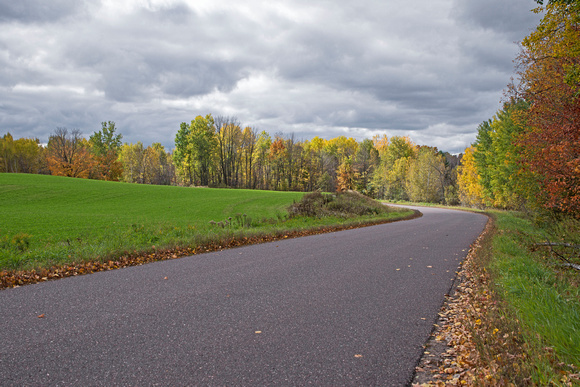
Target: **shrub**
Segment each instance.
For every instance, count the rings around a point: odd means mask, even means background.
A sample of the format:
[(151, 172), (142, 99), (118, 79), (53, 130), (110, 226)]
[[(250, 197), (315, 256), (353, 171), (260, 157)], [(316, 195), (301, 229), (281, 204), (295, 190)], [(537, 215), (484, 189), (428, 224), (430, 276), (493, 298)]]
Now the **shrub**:
[(291, 205), (288, 210), (290, 217), (301, 216), (309, 216), (322, 217), (326, 216), (349, 217), (371, 215), (376, 215), (388, 212), (388, 208), (380, 203), (359, 193), (352, 191), (346, 191), (334, 195), (315, 192), (304, 195), (300, 201)]

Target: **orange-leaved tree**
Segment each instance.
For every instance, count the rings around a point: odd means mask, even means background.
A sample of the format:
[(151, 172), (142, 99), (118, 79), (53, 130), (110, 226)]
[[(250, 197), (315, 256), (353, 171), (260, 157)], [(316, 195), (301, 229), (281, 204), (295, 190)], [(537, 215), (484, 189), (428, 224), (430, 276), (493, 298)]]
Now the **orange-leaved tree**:
[(47, 149), (47, 159), (48, 167), (52, 175), (82, 178), (88, 178), (91, 172), (96, 165), (96, 161), (88, 150), (89, 146), (87, 140), (83, 138), (80, 131), (74, 128), (70, 133), (67, 128), (58, 127), (55, 131), (49, 138)]

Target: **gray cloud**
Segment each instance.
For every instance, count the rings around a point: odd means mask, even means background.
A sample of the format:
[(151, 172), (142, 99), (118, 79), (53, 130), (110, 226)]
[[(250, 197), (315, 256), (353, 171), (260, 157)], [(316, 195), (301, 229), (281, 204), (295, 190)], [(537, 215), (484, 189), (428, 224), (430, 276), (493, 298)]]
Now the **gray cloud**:
[(76, 14), (85, 7), (85, 1), (71, 0), (52, 0), (48, 1), (40, 0), (19, 0), (17, 1), (5, 1), (0, 3), (0, 22), (16, 22), (23, 23), (46, 22), (51, 22), (59, 21), (71, 15)]
[(241, 122), (271, 132), (295, 133), (298, 137), (351, 135), (360, 140), (375, 134), (408, 135), (416, 142), (459, 153), (474, 140), (477, 125), (494, 114), (513, 70), (512, 61), (519, 49), (514, 42), (522, 39), (540, 19), (529, 11), (536, 4), (532, 0), (492, 1), (465, 0), (327, 1), (259, 2), (145, 0), (89, 2), (28, 0), (0, 6), (0, 93), (0, 134), (9, 130), (17, 137), (35, 136), (45, 141), (57, 125), (78, 128), (89, 134), (99, 129), (101, 121), (114, 120), (128, 142), (161, 142), (170, 148), (180, 123), (206, 113), (236, 115)]
[(524, 36), (531, 32), (532, 27), (536, 25), (538, 21), (538, 17), (531, 12), (522, 12), (522, 8), (527, 11), (534, 9), (539, 5), (535, 2), (495, 0), (489, 0), (484, 2), (478, 1), (470, 1), (454, 0), (454, 10), (453, 14), (457, 19), (468, 27), (473, 26), (483, 28), (487, 30), (496, 31), (510, 41), (521, 41)]

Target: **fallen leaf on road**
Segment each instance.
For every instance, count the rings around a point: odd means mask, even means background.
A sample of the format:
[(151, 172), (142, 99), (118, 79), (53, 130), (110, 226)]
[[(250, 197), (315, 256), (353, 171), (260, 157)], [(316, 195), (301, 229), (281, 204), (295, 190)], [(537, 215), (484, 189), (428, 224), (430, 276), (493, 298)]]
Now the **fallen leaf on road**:
[(44, 318), (45, 316), (45, 314), (41, 314), (36, 317), (40, 318)]
[(357, 358), (361, 358), (364, 356), (361, 354), (355, 354), (354, 357)]

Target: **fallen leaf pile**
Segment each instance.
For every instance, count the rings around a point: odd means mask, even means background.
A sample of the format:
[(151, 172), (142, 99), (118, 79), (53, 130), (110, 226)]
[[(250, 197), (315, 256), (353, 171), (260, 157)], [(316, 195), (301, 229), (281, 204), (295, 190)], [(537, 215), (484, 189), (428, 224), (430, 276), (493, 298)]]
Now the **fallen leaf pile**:
[(475, 258), (481, 248), (481, 241), (487, 237), (491, 230), (492, 224), (490, 219), (484, 231), (473, 244), (458, 273), (458, 283), (451, 295), (447, 299), (439, 314), (439, 318), (431, 337), (426, 345), (426, 349), (416, 372), (413, 386), (452, 386), (495, 385), (499, 384), (497, 367), (493, 363), (487, 364), (482, 360), (477, 345), (477, 341), (474, 337), (482, 327), (482, 323), (485, 319), (487, 310), (493, 302), (486, 286), (488, 277), (484, 269), (476, 268)]
[[(67, 277), (75, 276), (133, 266), (141, 265), (156, 261), (174, 259), (181, 257), (217, 251), (247, 245), (263, 243), (305, 236), (339, 231), (393, 222), (393, 220), (376, 220), (378, 221), (363, 222), (354, 224), (323, 227), (307, 230), (284, 232), (271, 235), (262, 235), (246, 237), (233, 237), (217, 242), (195, 247), (187, 247), (168, 249), (159, 249), (154, 246), (148, 251), (127, 253), (113, 260), (73, 263), (36, 270), (26, 270), (0, 271), (0, 289), (10, 288)], [(422, 216), (418, 211), (412, 215), (395, 221), (412, 219)]]
[[(413, 387), (426, 386), (512, 386), (531, 385), (531, 380), (522, 376), (521, 369), (525, 367), (529, 349), (518, 330), (518, 321), (508, 321), (501, 311), (501, 305), (490, 286), (490, 277), (482, 262), (482, 244), (492, 236), (493, 222), (489, 220), (484, 231), (472, 246), (458, 273), (455, 289), (447, 299), (439, 314), (439, 318), (430, 338), (425, 346), (425, 352), (415, 372)], [(576, 368), (572, 365), (559, 364), (562, 376), (560, 381), (562, 386), (571, 386), (580, 384)]]

